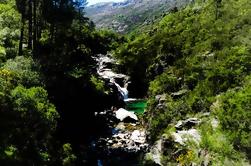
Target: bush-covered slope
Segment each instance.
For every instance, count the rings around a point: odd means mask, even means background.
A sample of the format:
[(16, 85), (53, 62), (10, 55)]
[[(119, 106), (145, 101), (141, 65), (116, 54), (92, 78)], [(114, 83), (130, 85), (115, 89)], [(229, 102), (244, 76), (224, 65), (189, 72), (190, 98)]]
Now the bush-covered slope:
[[(120, 47), (116, 53), (121, 62), (127, 66), (126, 71), (131, 75), (134, 82), (134, 90), (142, 88), (142, 95), (145, 89), (149, 86), (148, 94), (149, 98), (148, 105), (148, 109), (145, 116), (145, 120), (149, 134), (149, 140), (153, 143), (159, 139), (164, 137), (167, 142), (173, 139), (173, 133), (178, 132), (174, 125), (180, 120), (184, 120), (193, 117), (200, 119), (200, 124), (194, 127), (200, 134), (201, 140), (198, 144), (190, 143), (179, 147), (168, 144), (163, 146), (162, 159), (163, 164), (179, 163), (182, 165), (189, 165), (193, 163), (200, 165), (203, 163), (208, 162), (214, 165), (247, 165), (246, 159), (250, 160), (251, 142), (251, 126), (250, 95), (249, 90), (251, 66), (251, 44), (250, 40), (251, 32), (251, 3), (247, 0), (199, 0), (183, 9), (172, 13), (164, 17), (150, 32), (144, 33)], [(211, 122), (217, 122), (220, 124), (211, 126)]]
[(148, 25), (150, 25), (154, 22), (160, 20), (163, 15), (173, 9), (177, 7), (183, 6), (191, 0), (153, 0), (155, 1), (149, 0), (124, 0), (126, 1), (115, 3), (114, 2), (100, 3), (87, 7), (86, 10), (87, 16), (91, 18), (94, 22), (98, 28), (105, 28), (113, 30), (117, 32), (125, 34), (134, 31), (141, 31), (140, 29), (144, 28)]

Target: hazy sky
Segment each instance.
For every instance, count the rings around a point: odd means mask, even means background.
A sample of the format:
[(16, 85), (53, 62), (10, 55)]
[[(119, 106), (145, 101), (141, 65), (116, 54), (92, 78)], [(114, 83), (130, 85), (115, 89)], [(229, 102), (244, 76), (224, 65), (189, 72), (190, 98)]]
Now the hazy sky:
[(101, 2), (112, 2), (110, 1), (115, 2), (125, 1), (123, 0), (86, 0), (88, 1), (88, 5), (90, 5)]

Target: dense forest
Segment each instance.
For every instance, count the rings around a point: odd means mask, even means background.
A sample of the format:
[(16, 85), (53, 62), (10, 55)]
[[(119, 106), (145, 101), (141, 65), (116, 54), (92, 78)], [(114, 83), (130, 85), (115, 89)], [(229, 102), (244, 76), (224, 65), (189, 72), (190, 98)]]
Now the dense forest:
[[(83, 164), (83, 157), (76, 157), (86, 154), (73, 154), (72, 146), (75, 146), (75, 151), (80, 152), (79, 148), (79, 144), (84, 142), (88, 134), (94, 130), (93, 128), (88, 126), (92, 120), (90, 114), (102, 108), (106, 107), (106, 103), (101, 101), (107, 99), (106, 94), (97, 87), (99, 80), (96, 76), (95, 63), (92, 56), (103, 53), (103, 54), (112, 49), (117, 42), (124, 39), (118, 37), (107, 31), (96, 31), (92, 22), (84, 16), (84, 10), (85, 1), (78, 1), (64, 0), (60, 1), (48, 0), (2, 0), (0, 3), (0, 53), (0, 106), (0, 124), (1, 128), (0, 137), (0, 165), (68, 165), (74, 162)], [(99, 105), (91, 104), (99, 101)], [(86, 153), (83, 149), (81, 153)]]
[[(147, 106), (143, 115), (139, 115), (141, 122), (146, 129), (147, 140), (149, 147), (139, 165), (239, 165), (250, 165), (251, 159), (251, 2), (247, 0), (194, 0), (182, 8), (175, 7), (152, 24), (145, 25), (144, 30), (136, 29), (131, 33), (122, 35), (106, 30), (96, 29), (94, 23), (85, 16), (86, 0), (0, 0), (0, 165), (98, 165), (94, 153), (89, 146), (90, 141), (103, 129), (104, 125), (94, 117), (94, 112), (100, 112), (113, 106), (123, 107), (124, 103), (118, 99), (116, 90), (112, 90), (105, 81), (100, 78), (96, 71), (97, 65), (95, 58), (101, 55), (111, 54), (118, 62), (120, 67), (114, 67), (115, 71), (121, 72), (130, 76), (131, 83), (128, 87), (131, 97), (147, 99)], [(156, 162), (153, 150), (160, 141), (159, 155), (160, 161)]]

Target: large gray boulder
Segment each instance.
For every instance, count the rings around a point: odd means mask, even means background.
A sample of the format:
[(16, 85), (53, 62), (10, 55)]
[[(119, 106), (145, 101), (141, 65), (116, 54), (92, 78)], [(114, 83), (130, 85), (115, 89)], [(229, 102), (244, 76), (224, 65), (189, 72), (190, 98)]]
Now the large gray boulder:
[(131, 112), (126, 110), (122, 108), (121, 108), (115, 112), (116, 118), (120, 120), (121, 121), (123, 121), (128, 118), (131, 119), (136, 120), (134, 121), (138, 121), (138, 117), (136, 116), (134, 112)]

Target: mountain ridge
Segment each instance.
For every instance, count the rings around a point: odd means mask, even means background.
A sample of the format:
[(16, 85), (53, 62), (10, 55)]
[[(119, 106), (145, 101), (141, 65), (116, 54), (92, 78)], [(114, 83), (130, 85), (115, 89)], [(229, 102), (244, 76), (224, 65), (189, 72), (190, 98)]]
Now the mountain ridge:
[(133, 31), (137, 27), (147, 24), (151, 23), (155, 20), (171, 10), (176, 7), (181, 7), (190, 2), (192, 0), (184, 0), (180, 1), (174, 0), (156, 0), (152, 2), (151, 0), (128, 0), (121, 2), (104, 2), (89, 6), (86, 9), (86, 13), (89, 18), (96, 24), (97, 28), (103, 28), (110, 29), (123, 34), (129, 33)]

